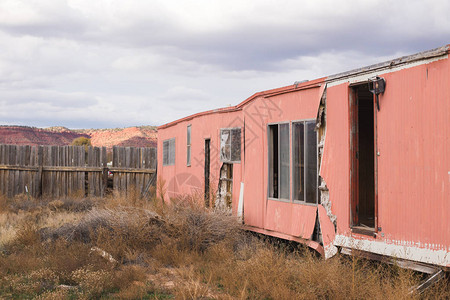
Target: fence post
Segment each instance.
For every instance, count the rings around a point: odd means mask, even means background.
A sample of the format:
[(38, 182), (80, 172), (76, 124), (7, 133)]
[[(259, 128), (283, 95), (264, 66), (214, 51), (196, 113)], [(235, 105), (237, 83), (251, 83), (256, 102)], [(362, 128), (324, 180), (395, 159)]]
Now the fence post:
[(105, 193), (107, 189), (108, 183), (108, 174), (107, 159), (107, 155), (106, 148), (104, 147), (102, 147), (102, 158), (103, 176), (103, 180), (101, 192), (101, 197), (105, 196)]
[(42, 146), (38, 146), (37, 157), (38, 175), (37, 173), (36, 185), (37, 191), (36, 195), (37, 197), (41, 197), (42, 195), (42, 185), (43, 161), (43, 148)]

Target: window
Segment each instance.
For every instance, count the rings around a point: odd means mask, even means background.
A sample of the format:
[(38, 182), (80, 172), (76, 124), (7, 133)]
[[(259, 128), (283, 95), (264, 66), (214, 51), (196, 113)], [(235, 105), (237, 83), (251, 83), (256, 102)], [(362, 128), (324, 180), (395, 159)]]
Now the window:
[(241, 128), (231, 128), (229, 129), (221, 129), (220, 134), (220, 158), (222, 162), (233, 163), (239, 163), (241, 160)]
[(269, 125), (268, 130), (268, 141), (269, 143), (268, 148), (269, 170), (269, 198), (290, 200), (290, 161), (289, 138), (289, 123), (284, 123), (280, 124)]
[(293, 200), (316, 204), (318, 196), (317, 158), (317, 134), (314, 130), (315, 126), (315, 121), (301, 121), (292, 123), (292, 146), (293, 156), (292, 154), (293, 168), (292, 172), (293, 180)]
[(191, 164), (191, 125), (188, 125), (187, 128), (187, 166), (190, 166)]
[(174, 165), (175, 163), (175, 138), (171, 138), (173, 139), (170, 139), (163, 141), (163, 164), (164, 166), (169, 165)]

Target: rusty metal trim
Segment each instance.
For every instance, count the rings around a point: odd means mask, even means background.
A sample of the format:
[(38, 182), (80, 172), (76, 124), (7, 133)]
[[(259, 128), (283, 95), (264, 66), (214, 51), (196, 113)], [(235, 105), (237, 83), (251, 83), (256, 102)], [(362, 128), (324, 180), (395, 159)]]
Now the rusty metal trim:
[(342, 247), (340, 253), (348, 255), (355, 256), (367, 259), (374, 260), (389, 264), (394, 264), (406, 269), (409, 269), (429, 274), (435, 273), (440, 268), (434, 265), (423, 263), (397, 258), (395, 258), (379, 254), (369, 252), (360, 250), (357, 250), (345, 247)]
[(411, 55), (398, 58), (380, 63), (344, 72), (329, 76), (326, 81), (327, 83), (343, 79), (349, 78), (354, 76), (368, 73), (379, 70), (388, 69), (401, 65), (407, 64), (426, 59), (442, 56), (448, 54), (449, 50), (449, 44), (441, 47), (421, 52)]

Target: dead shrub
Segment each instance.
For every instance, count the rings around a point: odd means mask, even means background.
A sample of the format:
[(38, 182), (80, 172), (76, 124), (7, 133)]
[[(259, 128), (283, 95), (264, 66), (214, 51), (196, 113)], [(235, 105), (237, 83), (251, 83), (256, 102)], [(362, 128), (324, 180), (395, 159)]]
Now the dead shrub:
[[(14, 231), (9, 238), (3, 239), (0, 251), (0, 296), (8, 298), (31, 298), (37, 296), (41, 299), (84, 298), (119, 298), (130, 299), (154, 297), (199, 298), (227, 299), (231, 298), (250, 299), (366, 299), (403, 298), (448, 299), (450, 292), (448, 280), (441, 281), (421, 295), (409, 294), (409, 290), (422, 278), (415, 273), (388, 265), (340, 255), (328, 260), (317, 257), (303, 247), (292, 247), (292, 243), (277, 242), (273, 239), (258, 239), (253, 235), (243, 232), (237, 219), (225, 212), (201, 208), (203, 198), (197, 195), (175, 199), (170, 205), (159, 199), (140, 201), (135, 194), (134, 200), (124, 197), (109, 202), (90, 198), (74, 199), (70, 198), (16, 205), (24, 208), (18, 213), (7, 212), (0, 217), (0, 234), (10, 232), (9, 227), (14, 226)], [(114, 264), (109, 261), (110, 256), (115, 260)], [(66, 290), (61, 284), (71, 286)]]
[(11, 242), (10, 247), (27, 247), (35, 245), (40, 244), (40, 237), (37, 224), (33, 221), (27, 220), (19, 229), (16, 234), (15, 239)]
[(15, 198), (10, 199), (7, 201), (8, 205), (8, 210), (11, 212), (17, 213), (20, 211), (25, 211), (30, 212), (41, 209), (42, 207), (46, 205), (42, 200), (35, 199), (25, 194), (20, 194), (13, 197)]
[(149, 292), (153, 291), (153, 288), (148, 286), (148, 285), (140, 281), (134, 281), (128, 286), (120, 289), (120, 291), (114, 295), (114, 298), (123, 299), (162, 299), (158, 297), (157, 296), (153, 298), (149, 297)]
[(64, 204), (65, 203), (61, 200), (55, 200), (53, 201), (52, 201), (48, 203), (48, 207), (52, 210), (56, 210), (61, 209), (61, 208)]
[(178, 242), (168, 239), (166, 241), (162, 241), (162, 243), (157, 245), (151, 252), (151, 257), (155, 258), (156, 262), (165, 267), (181, 267), (198, 263), (202, 260), (201, 254), (196, 251), (191, 250), (187, 249), (180, 249)]
[[(48, 207), (52, 210), (56, 211), (58, 210), (62, 210), (74, 212), (83, 212), (91, 210), (94, 207), (95, 201), (89, 198), (75, 198), (69, 197), (51, 201), (48, 203)], [(99, 201), (101, 200), (96, 200)]]
[(151, 249), (160, 242), (162, 234), (164, 236), (164, 222), (159, 215), (148, 210), (142, 209), (123, 207), (124, 208), (97, 210), (90, 214), (91, 225), (96, 220), (102, 220), (101, 230), (95, 230), (93, 226), (90, 227), (92, 232), (95, 232), (95, 239), (94, 244), (98, 247), (105, 250), (113, 255), (117, 259), (126, 263), (126, 257), (134, 250), (146, 251)]
[(0, 256), (0, 268), (1, 272), (8, 274), (21, 274), (45, 267), (45, 265), (41, 257), (36, 256), (32, 251), (22, 251), (1, 255)]
[(0, 193), (0, 213), (5, 212), (7, 210), (8, 206), (8, 200), (6, 196), (4, 194)]
[(46, 268), (34, 270), (29, 273), (25, 274), (14, 274), (8, 275), (2, 278), (0, 282), (0, 290), (9, 290), (11, 293), (16, 294), (28, 295), (30, 296), (39, 294), (47, 290), (50, 290), (54, 288), (58, 281), (57, 275), (52, 271)]
[(192, 267), (187, 269), (180, 269), (179, 271), (181, 279), (176, 283), (175, 292), (175, 297), (178, 299), (206, 299), (211, 298), (212, 295), (210, 291), (209, 286), (210, 282), (204, 282), (202, 278), (198, 276)]
[(117, 191), (113, 191), (113, 193), (105, 200), (104, 205), (107, 208), (126, 207), (144, 208), (148, 209), (151, 205), (150, 201), (145, 197), (142, 194), (140, 187), (130, 186), (127, 191), (127, 193)]
[(100, 257), (93, 255), (89, 245), (76, 241), (68, 242), (62, 239), (60, 239), (46, 246), (45, 253), (41, 259), (45, 262), (45, 265), (52, 269), (61, 278), (61, 283), (72, 284), (71, 277), (71, 272), (88, 265), (93, 269), (110, 269), (110, 266)]
[(145, 282), (147, 275), (147, 269), (141, 266), (137, 265), (126, 265), (128, 266), (123, 266), (118, 270), (114, 274), (113, 282), (112, 283), (114, 288), (121, 290), (130, 287), (131, 285), (140, 286), (136, 283), (141, 281), (141, 283)]
[(112, 281), (114, 277), (112, 271), (98, 270), (93, 270), (90, 266), (86, 266), (76, 270), (72, 272), (71, 279), (81, 288), (82, 292), (89, 296), (91, 298), (98, 298), (103, 294), (111, 290), (113, 286)]
[(172, 206), (167, 212), (165, 216), (168, 224), (167, 229), (167, 233), (171, 238), (176, 240), (179, 248), (203, 252), (211, 246), (220, 242), (225, 241), (232, 243), (238, 243), (242, 237), (242, 233), (240, 229), (240, 225), (235, 217), (229, 215), (225, 212), (208, 210), (197, 205), (192, 205), (193, 202), (182, 202)]
[(54, 300), (69, 299), (72, 297), (70, 296), (75, 297), (75, 293), (70, 294), (69, 290), (65, 289), (57, 288), (57, 289), (46, 291), (34, 299), (39, 300)]

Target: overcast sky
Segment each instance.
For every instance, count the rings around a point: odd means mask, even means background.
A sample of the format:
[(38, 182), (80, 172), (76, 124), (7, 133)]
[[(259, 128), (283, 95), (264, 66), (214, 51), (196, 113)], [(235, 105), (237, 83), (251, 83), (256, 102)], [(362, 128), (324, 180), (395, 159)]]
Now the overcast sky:
[(14, 124), (40, 127), (61, 126), (72, 128), (104, 128), (140, 125), (159, 125), (196, 112), (237, 104), (256, 92), (292, 84), (296, 81), (321, 77), (441, 46), (450, 43), (450, 0), (418, 1), (338, 1), (334, 0), (290, 1), (209, 0), (199, 1), (161, 0), (0, 0), (0, 125)]

